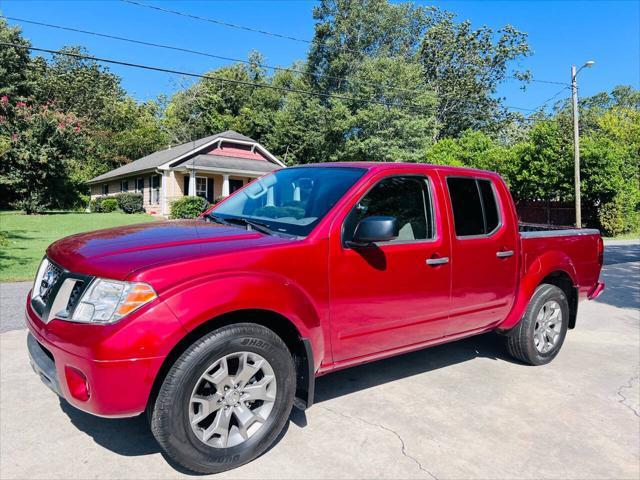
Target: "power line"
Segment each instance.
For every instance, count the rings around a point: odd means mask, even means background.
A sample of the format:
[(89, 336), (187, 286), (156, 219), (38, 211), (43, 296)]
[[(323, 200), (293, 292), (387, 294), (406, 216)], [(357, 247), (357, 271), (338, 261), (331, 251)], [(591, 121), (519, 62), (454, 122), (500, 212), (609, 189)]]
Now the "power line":
[(146, 8), (173, 14), (185, 17), (203, 21), (227, 27), (261, 34), (308, 44), (313, 43), (309, 40), (272, 32), (223, 21), (174, 10), (149, 4), (142, 3), (132, 0), (121, 0), (122, 2), (131, 4)]
[[(122, 2), (142, 7), (197, 20), (215, 24), (227, 27), (279, 38), (309, 44), (313, 44), (311, 40), (286, 35), (246, 26), (227, 22), (220, 20), (188, 13), (144, 3), (133, 0), (119, 0)], [(563, 85), (569, 85), (569, 82), (563, 82), (547, 80), (530, 79), (527, 81), (539, 83)], [(505, 78), (515, 79), (522, 81), (520, 77), (512, 75), (506, 75)], [(361, 53), (344, 46), (340, 46), (344, 50), (356, 53)]]
[(383, 106), (400, 108), (411, 107), (424, 110), (425, 106), (408, 103), (392, 103), (371, 99), (366, 99), (324, 92), (317, 92), (306, 90), (252, 82), (243, 80), (231, 79), (205, 74), (200, 74), (161, 67), (154, 66), (98, 57), (65, 51), (48, 49), (5, 42), (0, 42), (0, 45), (5, 46), (53, 54), (68, 56), (76, 58), (142, 69), (216, 81), (233, 84), (274, 90), (320, 97), (340, 99), (350, 101), (383, 105)]
[[(0, 15), (0, 17), (9, 20), (51, 28), (79, 33), (147, 46), (193, 54), (226, 61), (238, 62), (250, 65), (254, 63), (247, 60), (223, 56), (206, 52), (180, 47), (135, 39), (103, 33), (59, 25), (24, 19)], [(422, 91), (390, 86), (386, 87), (376, 83), (359, 81), (355, 82), (346, 78), (324, 74), (308, 72), (301, 70), (290, 68), (273, 66), (257, 62), (254, 64), (260, 67), (277, 71), (289, 72), (316, 77), (323, 77), (352, 84), (357, 83), (378, 88), (387, 88), (393, 91), (397, 91), (415, 94), (423, 93)]]
[(539, 110), (545, 107), (549, 102), (553, 100), (561, 94), (561, 93), (570, 88), (569, 86), (565, 86), (557, 92), (552, 96), (546, 100), (540, 105), (535, 110)]
[[(186, 48), (133, 39), (114, 35), (80, 29), (19, 18), (0, 15), (1, 18), (51, 28), (81, 33), (106, 38), (147, 46), (166, 49), (199, 55), (222, 60), (238, 62), (251, 65), (253, 63), (246, 60), (214, 54)], [(260, 63), (255, 64), (261, 67), (274, 70), (291, 72), (306, 75), (311, 75), (321, 77), (325, 77), (349, 83), (354, 83), (353, 81), (345, 78), (322, 74), (314, 74), (300, 70), (282, 67), (276, 67)], [(393, 90), (416, 94), (423, 93), (421, 90), (413, 90), (390, 86), (386, 87), (379, 84), (368, 82), (361, 82), (362, 84), (382, 89), (387, 88)], [(503, 106), (508, 109), (527, 111), (534, 111), (538, 109), (508, 106)], [(388, 101), (384, 105), (391, 105)], [(314, 91), (310, 93), (316, 94)]]
[[(425, 109), (425, 106), (411, 103), (391, 103), (373, 99), (360, 98), (325, 92), (316, 92), (308, 90), (285, 87), (234, 79), (230, 79), (212, 75), (204, 74), (200, 74), (161, 67), (98, 57), (65, 51), (48, 49), (5, 42), (0, 42), (0, 45), (52, 54), (64, 55), (77, 58), (147, 70), (217, 81), (233, 84), (262, 88), (291, 93), (296, 93), (326, 98), (331, 98), (364, 103), (377, 104), (389, 107), (401, 108), (412, 107), (421, 111)], [(504, 105), (505, 108), (523, 111), (536, 111), (528, 108), (510, 106)]]

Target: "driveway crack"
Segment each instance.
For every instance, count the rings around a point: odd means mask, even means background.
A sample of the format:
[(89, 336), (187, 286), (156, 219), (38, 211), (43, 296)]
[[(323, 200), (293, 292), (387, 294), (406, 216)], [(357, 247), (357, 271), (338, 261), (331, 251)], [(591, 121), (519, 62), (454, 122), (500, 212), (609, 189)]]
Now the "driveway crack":
[(321, 408), (331, 413), (341, 416), (350, 420), (356, 420), (361, 422), (378, 428), (391, 433), (400, 441), (402, 455), (414, 462), (420, 470), (426, 473), (431, 479), (438, 480), (438, 478), (421, 464), (416, 458), (407, 453), (405, 443), (401, 435), (394, 430), (386, 426), (366, 420), (362, 418), (350, 415), (322, 406)]
[(629, 401), (622, 392), (624, 389), (628, 389), (632, 388), (634, 381), (638, 380), (640, 379), (640, 375), (635, 375), (628, 380), (627, 383), (619, 387), (616, 393), (620, 398), (618, 402), (630, 410), (638, 417), (640, 417), (640, 413), (632, 406), (625, 402)]

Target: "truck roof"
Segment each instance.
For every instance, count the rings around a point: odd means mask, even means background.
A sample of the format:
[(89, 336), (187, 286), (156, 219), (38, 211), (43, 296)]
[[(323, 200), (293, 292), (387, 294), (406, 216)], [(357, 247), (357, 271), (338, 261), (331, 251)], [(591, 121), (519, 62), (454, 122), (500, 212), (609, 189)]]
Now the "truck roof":
[(498, 173), (491, 171), (465, 167), (421, 163), (399, 162), (385, 162), (363, 161), (358, 161), (354, 162), (337, 162), (315, 163), (299, 165), (289, 168), (304, 167), (344, 167), (361, 168), (373, 171), (381, 171), (395, 169), (399, 167), (416, 168), (416, 167), (428, 170), (439, 170), (445, 172), (457, 173), (464, 172), (470, 172), (481, 173), (485, 175), (499, 176)]

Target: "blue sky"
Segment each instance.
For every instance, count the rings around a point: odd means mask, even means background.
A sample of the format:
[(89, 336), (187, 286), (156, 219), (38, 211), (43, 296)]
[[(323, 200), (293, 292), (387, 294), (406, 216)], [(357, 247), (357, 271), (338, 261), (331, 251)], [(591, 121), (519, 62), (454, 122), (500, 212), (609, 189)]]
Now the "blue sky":
[[(527, 33), (534, 55), (523, 60), (517, 67), (530, 69), (535, 78), (556, 81), (569, 81), (571, 63), (581, 64), (587, 60), (596, 60), (596, 66), (581, 73), (579, 83), (581, 95), (590, 95), (622, 83), (640, 87), (640, 1), (473, 1), (444, 1), (416, 3), (436, 5), (457, 13), (460, 20), (469, 18), (475, 26), (486, 25), (495, 28), (510, 24)], [(200, 50), (219, 55), (245, 59), (252, 48), (261, 51), (270, 65), (289, 66), (293, 60), (306, 58), (307, 44), (224, 27), (160, 12), (117, 1), (78, 2), (74, 1), (30, 1), (0, 0), (0, 10), (4, 15)], [(312, 1), (174, 1), (140, 0), (168, 8), (310, 40), (313, 34)], [(69, 32), (60, 31), (24, 24), (23, 31), (34, 46), (52, 49), (71, 44), (83, 44), (93, 55), (199, 73), (224, 65), (225, 61), (146, 47)], [(141, 100), (171, 93), (185, 81), (174, 76), (111, 65), (110, 69), (123, 78), (123, 85), (131, 95)], [(534, 109), (557, 92), (562, 86), (533, 83), (523, 93), (516, 81), (509, 81), (500, 87), (499, 94), (506, 97), (505, 105)]]

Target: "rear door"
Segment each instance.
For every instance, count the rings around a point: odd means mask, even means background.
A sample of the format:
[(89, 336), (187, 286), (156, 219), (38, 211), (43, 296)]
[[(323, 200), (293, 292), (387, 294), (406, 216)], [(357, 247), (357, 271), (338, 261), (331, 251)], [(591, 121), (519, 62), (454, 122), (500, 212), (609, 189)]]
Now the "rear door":
[(517, 281), (517, 262), (518, 234), (509, 205), (505, 199), (506, 186), (492, 177), (475, 176), (471, 173), (467, 175), (446, 176), (442, 179), (447, 192), (451, 234), (452, 280), (450, 321), (448, 335), (482, 329), (503, 320), (511, 310)]
[[(424, 175), (388, 174), (374, 178), (336, 222), (332, 228), (330, 268), (330, 286), (333, 357), (336, 362), (374, 354), (407, 346), (443, 336), (446, 332), (450, 289), (449, 238), (443, 231), (442, 219), (438, 209), (442, 188), (433, 188), (438, 182), (437, 174), (432, 172)], [(398, 220), (400, 235), (398, 239), (368, 247), (347, 247), (345, 242), (350, 239), (359, 220), (375, 215), (394, 216)]]

